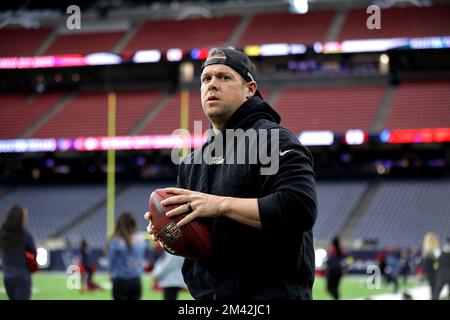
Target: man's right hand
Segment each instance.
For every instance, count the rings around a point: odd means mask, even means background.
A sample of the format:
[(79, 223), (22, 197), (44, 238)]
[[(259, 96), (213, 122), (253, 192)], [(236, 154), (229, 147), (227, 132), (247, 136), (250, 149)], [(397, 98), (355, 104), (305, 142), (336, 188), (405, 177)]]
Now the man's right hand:
[(147, 227), (147, 231), (151, 236), (154, 241), (159, 243), (160, 246), (166, 251), (172, 254), (176, 254), (174, 250), (164, 243), (157, 234), (152, 223), (151, 222), (149, 214), (149, 212), (146, 212), (144, 216), (144, 217), (149, 223), (149, 225)]

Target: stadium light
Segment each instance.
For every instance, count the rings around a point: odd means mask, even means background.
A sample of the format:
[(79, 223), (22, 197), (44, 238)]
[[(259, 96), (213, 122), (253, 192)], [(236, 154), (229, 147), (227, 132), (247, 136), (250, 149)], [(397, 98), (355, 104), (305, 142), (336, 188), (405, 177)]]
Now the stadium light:
[(381, 73), (384, 74), (388, 74), (389, 72), (389, 62), (390, 60), (388, 55), (384, 53), (380, 55), (379, 60), (379, 68)]
[(351, 130), (347, 130), (345, 133), (345, 142), (350, 145), (358, 145), (362, 144), (367, 141), (367, 136), (365, 132), (362, 130), (357, 129), (353, 129)]
[(51, 152), (56, 151), (56, 139), (15, 139), (11, 140), (0, 140), (0, 153), (19, 152), (44, 152), (48, 151)]
[(183, 57), (183, 52), (181, 49), (177, 48), (172, 48), (168, 50), (166, 56), (167, 56), (167, 60), (172, 62), (177, 61), (181, 61)]
[(293, 54), (304, 54), (307, 50), (307, 46), (303, 44), (276, 43), (272, 43), (274, 44), (251, 45), (244, 47), (244, 51), (247, 55), (252, 57), (257, 56), (287, 56)]
[(409, 45), (411, 49), (435, 49), (450, 48), (450, 36), (445, 36), (447, 37), (429, 37), (415, 38), (411, 38), (409, 41)]
[(71, 76), (72, 81), (74, 82), (78, 82), (80, 79), (80, 74), (78, 73), (73, 73)]
[[(145, 136), (86, 137), (66, 138), (53, 138), (41, 139), (37, 138), (27, 139), (18, 139), (4, 140), (0, 139), (0, 153), (52, 152), (57, 151), (104, 151), (109, 149), (122, 150), (139, 150), (168, 149), (179, 148), (183, 146), (184, 140), (182, 136), (176, 135), (147, 135)], [(443, 143), (450, 142), (450, 128), (425, 128), (423, 129), (401, 129), (391, 130), (387, 129), (379, 133), (368, 136), (367, 132), (360, 130), (347, 130), (343, 137), (342, 134), (335, 134), (332, 130), (316, 131), (303, 131), (298, 136), (299, 141), (304, 145), (309, 146), (329, 146), (342, 140), (343, 143), (354, 145), (366, 144), (369, 140), (377, 143), (388, 144), (399, 144), (406, 143), (410, 144), (425, 143)], [(191, 147), (200, 147), (206, 140), (206, 136), (199, 134), (195, 134), (191, 136)]]
[(142, 50), (136, 52), (133, 58), (133, 62), (138, 63), (150, 63), (159, 62), (161, 59), (161, 52), (158, 50)]
[(382, 143), (389, 143), (389, 142), (391, 135), (391, 131), (387, 129), (385, 130), (384, 130), (379, 134), (379, 138)]
[(322, 53), (323, 51), (323, 44), (320, 42), (315, 42), (313, 46), (313, 48), (314, 52), (318, 53)]
[(290, 8), (290, 12), (300, 14), (306, 14), (308, 11), (308, 0), (289, 0)]
[(380, 61), (380, 63), (387, 64), (389, 63), (389, 56), (386, 54), (381, 54), (379, 59)]
[(190, 55), (192, 60), (204, 60), (207, 58), (209, 51), (209, 50), (205, 48), (197, 48), (192, 50)]
[(306, 53), (307, 49), (307, 46), (302, 44), (291, 44), (290, 47), (290, 53), (293, 54), (302, 54)]
[(85, 60), (86, 64), (91, 65), (112, 65), (119, 64), (122, 62), (122, 58), (119, 56), (115, 54), (106, 52), (99, 52), (101, 53), (96, 53), (87, 55), (85, 56)]
[(260, 54), (260, 46), (258, 45), (249, 45), (244, 48), (244, 53), (250, 57), (255, 56), (259, 56)]
[(276, 44), (269, 44), (261, 45), (260, 48), (260, 55), (263, 56), (285, 56), (289, 54), (289, 45), (285, 43), (280, 43)]
[(299, 140), (303, 145), (310, 146), (332, 145), (334, 142), (334, 133), (331, 131), (303, 131), (299, 136)]
[(182, 82), (189, 82), (193, 81), (194, 77), (194, 66), (192, 62), (188, 61), (183, 63), (180, 66), (180, 77)]

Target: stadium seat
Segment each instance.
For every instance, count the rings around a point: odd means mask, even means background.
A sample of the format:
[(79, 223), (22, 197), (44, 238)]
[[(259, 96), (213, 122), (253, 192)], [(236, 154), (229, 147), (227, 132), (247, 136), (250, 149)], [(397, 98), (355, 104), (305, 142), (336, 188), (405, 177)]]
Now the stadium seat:
[[(33, 137), (39, 138), (60, 137), (95, 136), (105, 136), (108, 134), (107, 127), (108, 115), (107, 104), (107, 92), (81, 92), (70, 100), (66, 104), (62, 110), (51, 118), (33, 134)], [(117, 135), (127, 135), (133, 127), (148, 110), (152, 108), (160, 96), (160, 91), (155, 91), (134, 90), (132, 91), (117, 91), (117, 127), (116, 131)]]
[(381, 9), (381, 29), (367, 29), (366, 22), (370, 14), (367, 14), (365, 9), (354, 9), (349, 11), (339, 36), (339, 40), (386, 38), (417, 37), (446, 36), (450, 35), (449, 23), (450, 19), (450, 6), (434, 6), (430, 7), (414, 7)]

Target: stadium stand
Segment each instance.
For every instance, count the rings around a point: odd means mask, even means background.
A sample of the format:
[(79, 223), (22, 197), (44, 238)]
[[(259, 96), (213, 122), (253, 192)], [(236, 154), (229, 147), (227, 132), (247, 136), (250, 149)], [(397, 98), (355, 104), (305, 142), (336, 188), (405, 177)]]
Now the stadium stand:
[[(63, 110), (56, 114), (51, 118), (31, 136), (38, 138), (59, 137), (92, 136), (103, 136), (107, 135), (107, 92), (81, 92), (69, 101), (67, 103)], [(133, 91), (117, 91), (117, 127), (116, 131), (117, 135), (127, 135), (139, 119), (148, 109), (153, 107), (160, 95), (160, 91), (144, 91), (137, 90)]]
[[(381, 248), (391, 245), (404, 246), (421, 245), (425, 232), (433, 231), (443, 238), (450, 233), (450, 221), (447, 216), (450, 205), (450, 180), (391, 180), (382, 182), (371, 200), (367, 209), (352, 235), (352, 239), (377, 239)], [(104, 186), (82, 185), (80, 186), (55, 186), (19, 187), (13, 191), (5, 194), (0, 200), (0, 221), (10, 205), (17, 203), (23, 203), (30, 211), (29, 225), (38, 240), (46, 239), (69, 227), (63, 238), (76, 243), (83, 237), (87, 237), (94, 247), (101, 248), (105, 244), (106, 226), (106, 192)], [(327, 239), (340, 233), (359, 202), (369, 183), (366, 179), (353, 181), (318, 181), (317, 186), (319, 209), (318, 219), (314, 228), (314, 238), (319, 239)], [(137, 184), (123, 186), (116, 199), (116, 214), (129, 210), (136, 218), (139, 230), (145, 231), (147, 224), (143, 216), (149, 196), (154, 189), (172, 185), (166, 182), (162, 183)]]
[[(307, 130), (333, 130), (339, 133), (349, 129), (370, 129), (372, 125), (386, 87), (381, 85), (367, 85), (369, 86), (349, 87), (305, 88), (292, 88), (282, 91), (274, 105), (280, 113), (286, 126), (295, 132)], [(384, 128), (395, 129), (436, 128), (447, 127), (450, 122), (450, 81), (406, 82), (397, 88)], [(38, 138), (84, 136), (99, 136), (107, 134), (107, 92), (81, 92), (67, 102), (63, 109), (52, 117), (33, 133), (32, 137)], [(28, 96), (24, 94), (14, 93), (0, 95), (0, 139), (11, 139), (20, 137), (21, 133), (42, 116), (62, 97), (63, 93), (50, 92)], [(117, 128), (117, 135), (127, 135), (146, 112), (153, 107), (161, 96), (160, 91), (149, 91), (118, 91)], [(167, 103), (145, 126), (138, 134), (170, 134), (175, 129), (180, 127), (180, 93), (175, 93)], [(193, 131), (193, 121), (201, 120), (203, 132), (208, 128), (208, 122), (202, 111), (199, 92), (190, 92), (190, 103), (189, 130)], [(270, 88), (262, 95), (267, 99), (270, 95)]]
[(80, 216), (93, 207), (104, 202), (106, 198), (106, 194), (104, 186), (92, 186), (85, 185), (81, 186), (36, 186), (20, 187), (0, 199), (0, 221), (3, 221), (5, 215), (9, 207), (15, 204), (22, 204), (29, 210), (28, 225), (36, 239), (45, 239), (49, 238), (61, 228), (77, 220)]
[(98, 32), (96, 33), (64, 34), (59, 34), (44, 54), (47, 55), (76, 54), (87, 54), (101, 52), (111, 52), (115, 45), (126, 32)]
[(284, 91), (278, 99), (275, 104), (283, 119), (283, 124), (293, 131), (298, 132), (306, 130), (333, 130), (337, 132), (342, 132), (349, 129), (370, 129), (384, 92), (386, 88), (381, 85), (371, 85), (370, 86), (344, 87), (288, 89)]
[[(180, 128), (180, 114), (181, 94), (176, 92), (167, 103), (147, 124), (139, 133), (143, 135), (152, 134), (171, 134), (173, 130)], [(209, 127), (209, 122), (203, 112), (201, 101), (200, 93), (196, 91), (192, 91), (189, 95), (189, 125), (188, 129), (192, 134), (194, 131), (194, 121), (202, 121), (202, 132), (205, 132)], [(271, 90), (261, 90), (262, 97), (269, 97)]]
[[(43, 239), (57, 233), (68, 224), (74, 225), (63, 237), (74, 243), (78, 243), (81, 238), (85, 236), (89, 239), (93, 246), (98, 248), (103, 247), (105, 241), (106, 227), (106, 194), (103, 186), (66, 186), (61, 193), (61, 187), (22, 187), (0, 200), (0, 208), (3, 214), (9, 205), (16, 203), (22, 203), (30, 209), (30, 230), (34, 230), (37, 237)], [(314, 229), (315, 237), (326, 238), (331, 234), (337, 234), (342, 228), (358, 201), (360, 197), (367, 187), (367, 181), (358, 181), (354, 182), (318, 182), (319, 213), (318, 220)], [(148, 209), (144, 206), (148, 201), (149, 196), (154, 189), (172, 185), (167, 183), (145, 185), (133, 185), (128, 187), (116, 197), (116, 214), (127, 210), (134, 215), (138, 223), (138, 230), (145, 231), (147, 224), (142, 215)], [(100, 207), (83, 220), (78, 219), (95, 206)], [(22, 199), (23, 194), (31, 194), (28, 198)]]
[(354, 9), (349, 11), (344, 24), (339, 35), (339, 40), (361, 39), (382, 38), (409, 37), (446, 36), (450, 35), (449, 23), (450, 19), (450, 6), (434, 6), (430, 7), (415, 7), (399, 8), (381, 9), (381, 29), (369, 29), (364, 27), (369, 16), (364, 9)]
[(34, 54), (41, 44), (51, 32), (51, 28), (26, 29), (24, 28), (11, 28), (7, 27), (7, 28), (0, 29), (0, 56), (15, 56), (30, 56), (34, 55)]
[(332, 19), (335, 14), (333, 11), (319, 11), (309, 13), (304, 15), (300, 15), (284, 13), (268, 14), (261, 14), (255, 15), (238, 43), (238, 47), (242, 47), (246, 45), (257, 44), (284, 43), (296, 43), (311, 44), (317, 41), (324, 41)]
[(40, 117), (53, 105), (57, 102), (62, 95), (62, 93), (46, 93), (29, 96), (23, 93), (10, 93), (6, 94), (0, 95), (0, 139), (11, 139), (18, 138), (24, 130)]
[(318, 217), (313, 230), (314, 232), (314, 237), (318, 239), (326, 239), (339, 234), (342, 230), (363, 194), (368, 186), (368, 181), (347, 181), (335, 182), (321, 182), (317, 183), (318, 211)]
[(449, 126), (450, 122), (450, 81), (436, 81), (422, 82), (412, 82), (401, 84), (397, 89), (385, 126), (385, 128), (394, 129), (436, 128), (445, 128)]
[(450, 199), (450, 180), (406, 180), (402, 181), (383, 181), (379, 187), (360, 222), (353, 231), (352, 238), (369, 239), (377, 239), (381, 248), (392, 245), (401, 246), (421, 245), (425, 234), (430, 231), (435, 232), (441, 239), (445, 239), (450, 233), (450, 221), (449, 217)]
[[(152, 134), (171, 134), (173, 130), (180, 128), (180, 114), (181, 94), (176, 92), (167, 103), (147, 124), (139, 133), (143, 135)], [(189, 129), (192, 133), (194, 121), (202, 121), (202, 130), (203, 132), (208, 129), (208, 123), (206, 118), (203, 113), (201, 105), (200, 94), (197, 92), (191, 92), (189, 96)]]
[(176, 48), (189, 50), (195, 48), (204, 48), (224, 45), (230, 36), (240, 17), (236, 16), (217, 18), (205, 19), (189, 19), (178, 21), (169, 20), (155, 21), (150, 21), (144, 24), (133, 38), (129, 42), (125, 47), (124, 52), (141, 50), (156, 49), (164, 51), (171, 48)]
[[(366, 212), (352, 234), (352, 239), (378, 239), (380, 246), (396, 245), (403, 246), (420, 245), (426, 232), (434, 231), (443, 238), (450, 233), (450, 223), (447, 210), (450, 205), (450, 181), (421, 180), (383, 181), (370, 203)], [(30, 211), (30, 228), (38, 239), (47, 239), (68, 225), (74, 224), (64, 237), (75, 242), (85, 235), (90, 239), (94, 247), (100, 247), (104, 245), (106, 230), (106, 195), (104, 186), (66, 186), (62, 188), (58, 186), (20, 187), (0, 199), (0, 208), (2, 216), (9, 206), (15, 203), (23, 203)], [(339, 234), (368, 186), (368, 181), (319, 181), (317, 185), (319, 205), (319, 214), (314, 230), (315, 239), (326, 239), (333, 235)], [(169, 186), (169, 183), (151, 184), (145, 185), (131, 185), (119, 194), (116, 200), (116, 213), (130, 211), (137, 218), (139, 230), (144, 231), (147, 225), (142, 216), (146, 209), (145, 205), (151, 192), (156, 188)], [(95, 207), (99, 207), (83, 220), (78, 219)]]

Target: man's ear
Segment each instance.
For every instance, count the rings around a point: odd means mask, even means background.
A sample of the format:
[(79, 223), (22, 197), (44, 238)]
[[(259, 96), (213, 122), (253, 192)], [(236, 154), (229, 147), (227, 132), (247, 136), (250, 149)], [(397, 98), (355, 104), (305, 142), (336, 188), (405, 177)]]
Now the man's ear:
[(247, 93), (246, 98), (248, 99), (253, 96), (255, 95), (257, 89), (257, 85), (255, 81), (251, 81), (247, 83)]

